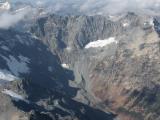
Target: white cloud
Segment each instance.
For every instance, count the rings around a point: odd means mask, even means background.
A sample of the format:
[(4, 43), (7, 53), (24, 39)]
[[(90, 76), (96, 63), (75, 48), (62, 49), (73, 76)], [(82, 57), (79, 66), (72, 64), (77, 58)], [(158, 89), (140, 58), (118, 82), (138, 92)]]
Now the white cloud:
[(105, 14), (110, 13), (110, 14), (114, 14), (118, 13), (131, 11), (132, 12), (143, 12), (148, 11), (153, 12), (155, 10), (159, 9), (160, 5), (160, 0), (122, 0), (124, 1), (120, 0), (86, 0), (86, 2), (85, 2), (80, 6), (80, 10), (84, 12), (101, 12)]
[(140, 12), (153, 13), (157, 10), (159, 10), (160, 6), (160, 0), (66, 0), (49, 0), (45, 3), (50, 3), (51, 6), (52, 4), (53, 10), (55, 7), (55, 11), (62, 9), (64, 10), (65, 8), (68, 12), (68, 9), (72, 9), (72, 10), (76, 8), (77, 11), (80, 12), (90, 14), (98, 14), (96, 13), (108, 14), (106, 13), (114, 14), (118, 13), (131, 11), (132, 12)]
[[(46, 12), (71, 13), (80, 13), (90, 15), (100, 14), (104, 15), (109, 14), (114, 14), (128, 12), (139, 12), (147, 14), (159, 14), (159, 12), (156, 12), (160, 10), (160, 0), (44, 0), (37, 0), (33, 1), (29, 0), (27, 0), (24, 2), (29, 1), (33, 4), (37, 5), (38, 6), (44, 6), (46, 10)], [(24, 18), (24, 16), (29, 12), (27, 11), (31, 9), (26, 8), (26, 9), (19, 11), (15, 13), (8, 12), (0, 13), (0, 28), (7, 29), (13, 26)], [(20, 0), (12, 0), (15, 1), (22, 1)]]
[(27, 13), (28, 13), (30, 9), (26, 8), (24, 9), (22, 9), (18, 11), (14, 12), (9, 12), (5, 11), (7, 12), (2, 12), (0, 15), (0, 28), (3, 29), (7, 29), (13, 26), (17, 23), (23, 19), (24, 19), (25, 15), (27, 15)]

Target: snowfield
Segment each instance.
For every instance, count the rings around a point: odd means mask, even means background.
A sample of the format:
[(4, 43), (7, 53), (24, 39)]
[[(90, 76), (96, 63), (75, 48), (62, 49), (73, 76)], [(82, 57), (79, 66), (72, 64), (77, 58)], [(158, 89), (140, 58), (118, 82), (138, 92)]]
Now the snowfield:
[(24, 101), (28, 103), (29, 101), (24, 98), (23, 96), (16, 93), (10, 90), (4, 89), (2, 92), (2, 93), (7, 95), (11, 97), (13, 100), (17, 101), (22, 100), (20, 101)]
[(20, 100), (24, 100), (24, 98), (20, 95), (19, 95), (16, 93), (10, 90), (5, 89), (1, 92), (3, 93), (10, 96), (10, 97), (15, 98), (13, 99), (17, 101)]
[(18, 79), (20, 78), (16, 78), (18, 77), (12, 75), (9, 71), (5, 70), (0, 70), (0, 80), (9, 81), (7, 82), (13, 81)]
[(4, 60), (5, 58), (6, 61), (9, 69), (14, 75), (19, 76), (20, 74), (21, 73), (29, 73), (29, 69), (27, 64), (29, 63), (29, 59), (25, 57), (21, 56), (19, 56), (19, 60), (18, 60), (14, 57), (10, 55), (9, 58), (8, 58), (4, 56), (2, 56)]
[(115, 39), (115, 37), (110, 37), (110, 38), (102, 40), (99, 40), (88, 43), (85, 47), (86, 49), (93, 48), (104, 47), (110, 44), (115, 43), (117, 44), (118, 43)]

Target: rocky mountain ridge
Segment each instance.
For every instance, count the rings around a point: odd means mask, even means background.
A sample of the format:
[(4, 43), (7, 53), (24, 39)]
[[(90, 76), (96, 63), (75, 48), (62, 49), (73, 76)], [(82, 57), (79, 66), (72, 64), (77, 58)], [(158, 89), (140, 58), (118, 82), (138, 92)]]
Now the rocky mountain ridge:
[(113, 114), (106, 113), (97, 109), (88, 106), (72, 99), (77, 93), (77, 88), (69, 87), (69, 80), (73, 80), (74, 78), (72, 71), (63, 68), (57, 55), (51, 53), (47, 46), (45, 45), (39, 40), (30, 34), (28, 33), (17, 32), (12, 29), (8, 30), (0, 30), (0, 47), (1, 51), (0, 54), (1, 60), (0, 69), (0, 95), (2, 99), (0, 101), (0, 120), (46, 120), (57, 120), (72, 119), (76, 120), (80, 119), (82, 120), (95, 119), (110, 119), (115, 118)]
[[(35, 25), (31, 28), (31, 32), (44, 41), (44, 43), (48, 44), (52, 51), (56, 50), (60, 57), (62, 62), (66, 62), (74, 72), (75, 76), (75, 80), (78, 85), (82, 90), (77, 96), (78, 100), (83, 101), (88, 103), (88, 98), (93, 106), (101, 106), (100, 108), (103, 110), (107, 109), (108, 107), (120, 114), (120, 119), (141, 119), (158, 119), (158, 110), (156, 113), (155, 111), (158, 107), (159, 101), (158, 103), (159, 96), (154, 91), (159, 91), (159, 35), (159, 26), (158, 17), (144, 16), (140, 16), (133, 13), (128, 13), (128, 14), (115, 21), (113, 21), (105, 17), (99, 16), (75, 16), (67, 17), (53, 15), (38, 20)], [(88, 43), (93, 42), (97, 40), (109, 39), (110, 37), (115, 38), (118, 44), (111, 44), (104, 47), (92, 48), (86, 49), (85, 47)], [(82, 98), (79, 96), (83, 96)], [(156, 108), (153, 106), (157, 106)]]
[[(64, 119), (75, 120), (110, 120), (114, 119), (127, 120), (148, 120), (159, 119), (159, 69), (160, 65), (159, 58), (159, 41), (159, 18), (152, 16), (141, 16), (134, 13), (129, 13), (116, 19), (100, 16), (59, 16), (55, 14), (38, 18), (33, 25), (31, 23), (30, 33), (14, 31), (14, 28), (7, 30), (0, 30), (0, 55), (1, 59), (0, 70), (0, 89), (1, 91), (0, 96), (3, 98), (1, 103), (5, 103), (6, 107), (0, 107), (0, 118), (6, 119), (43, 120), (60, 120)], [(23, 80), (15, 81), (15, 79), (25, 79)]]

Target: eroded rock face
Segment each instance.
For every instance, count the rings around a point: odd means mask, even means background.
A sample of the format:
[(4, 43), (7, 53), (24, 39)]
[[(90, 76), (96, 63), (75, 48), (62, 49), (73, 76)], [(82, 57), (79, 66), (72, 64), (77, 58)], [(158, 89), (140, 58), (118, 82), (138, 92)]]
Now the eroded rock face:
[(74, 100), (73, 99), (76, 95), (78, 89), (73, 87), (69, 86), (69, 80), (74, 80), (74, 76), (71, 70), (62, 67), (57, 55), (51, 53), (47, 46), (30, 34), (28, 33), (18, 32), (11, 29), (9, 30), (0, 30), (0, 66), (0, 120), (95, 120), (99, 119), (103, 120), (110, 119), (114, 119), (115, 115), (110, 113), (106, 113), (102, 111), (81, 103)]
[[(157, 110), (159, 105), (159, 99), (158, 95), (159, 87), (159, 70), (160, 64), (159, 60), (160, 40), (158, 35), (159, 33), (159, 25), (158, 18), (153, 19), (153, 17), (136, 15), (133, 13), (128, 13), (128, 14), (115, 21), (113, 21), (107, 18), (98, 16), (92, 17), (83, 16), (71, 17), (61, 17), (53, 15), (47, 18), (39, 19), (36, 25), (32, 27), (32, 32), (46, 42), (51, 44), (53, 41), (56, 45), (56, 47), (51, 47), (52, 51), (54, 48), (55, 50), (60, 49), (57, 53), (61, 59), (61, 61), (69, 64), (75, 75), (75, 81), (77, 85), (81, 89), (78, 93), (76, 99), (84, 102), (93, 106), (98, 107), (105, 111), (108, 107), (112, 110), (119, 114), (119, 118), (123, 120), (128, 119), (147, 119), (145, 120), (154, 119), (158, 119), (159, 113)], [(111, 44), (104, 47), (98, 48), (93, 48), (85, 49), (85, 47), (89, 42), (94, 41), (101, 39), (106, 39), (110, 37), (115, 37), (117, 44)], [(65, 47), (60, 47), (56, 42), (63, 42)], [(70, 47), (70, 51), (66, 51), (69, 49)], [(50, 38), (54, 37), (54, 39)]]
[[(160, 49), (159, 28), (159, 21), (157, 17), (144, 16), (140, 16), (133, 13), (129, 13), (126, 15), (122, 16), (115, 20), (106, 17), (98, 16), (65, 16), (51, 15), (47, 17), (43, 17), (38, 19), (31, 28), (31, 34), (18, 32), (12, 30), (0, 30), (0, 85), (0, 94), (1, 100), (5, 105), (0, 104), (0, 118), (8, 119), (25, 120), (66, 120), (111, 120), (116, 118), (122, 120), (142, 120), (159, 119), (159, 86), (160, 70), (159, 53)], [(105, 40), (113, 40), (107, 43), (103, 46)], [(85, 46), (92, 42), (89, 48)], [(16, 79), (23, 79), (25, 80), (13, 81)]]
[[(90, 75), (88, 80), (89, 90), (100, 102), (105, 104), (111, 108), (120, 112), (124, 113), (121, 119), (128, 119), (123, 117), (128, 115), (134, 119), (154, 119), (155, 116), (159, 114), (155, 109), (154, 105), (159, 104), (157, 95), (153, 96), (152, 93), (156, 86), (156, 91), (158, 90), (159, 82), (159, 39), (157, 34), (152, 27), (145, 29), (138, 24), (138, 25), (127, 30), (120, 39), (115, 52), (111, 56), (107, 55), (107, 50), (106, 55), (102, 56), (98, 54), (96, 59), (92, 58), (92, 56), (87, 59), (91, 62), (90, 65)], [(93, 64), (95, 66), (93, 69)], [(135, 94), (135, 90), (136, 92), (138, 94)], [(154, 108), (151, 110), (149, 109)], [(95, 64), (96, 61), (96, 66)]]
[(48, 43), (52, 50), (53, 49), (60, 48), (62, 49), (67, 48), (71, 48), (73, 49), (78, 48), (82, 48), (88, 43), (91, 41), (93, 41), (99, 39), (103, 39), (109, 36), (118, 34), (121, 30), (122, 29), (120, 23), (115, 23), (111, 21), (105, 17), (99, 16), (74, 16), (65, 16), (67, 17), (55, 15), (51, 15), (48, 17), (42, 18), (38, 20), (37, 21), (33, 27), (31, 28), (31, 32), (35, 34), (35, 35), (43, 40), (47, 43)]

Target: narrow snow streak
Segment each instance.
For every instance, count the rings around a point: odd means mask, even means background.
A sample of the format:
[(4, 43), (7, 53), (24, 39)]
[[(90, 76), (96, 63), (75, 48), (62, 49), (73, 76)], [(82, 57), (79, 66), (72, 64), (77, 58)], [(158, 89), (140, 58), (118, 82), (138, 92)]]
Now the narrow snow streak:
[(5, 70), (0, 70), (0, 80), (9, 81), (9, 82), (12, 81), (19, 79), (18, 78), (12, 75), (9, 71)]
[(85, 47), (87, 49), (91, 48), (104, 47), (108, 45), (113, 43), (117, 43), (117, 42), (114, 37), (110, 37), (110, 38), (102, 40), (99, 40), (88, 43)]
[(23, 100), (21, 101), (25, 101), (24, 97), (10, 90), (4, 89), (2, 92), (2, 93), (7, 95), (11, 97), (16, 101)]

